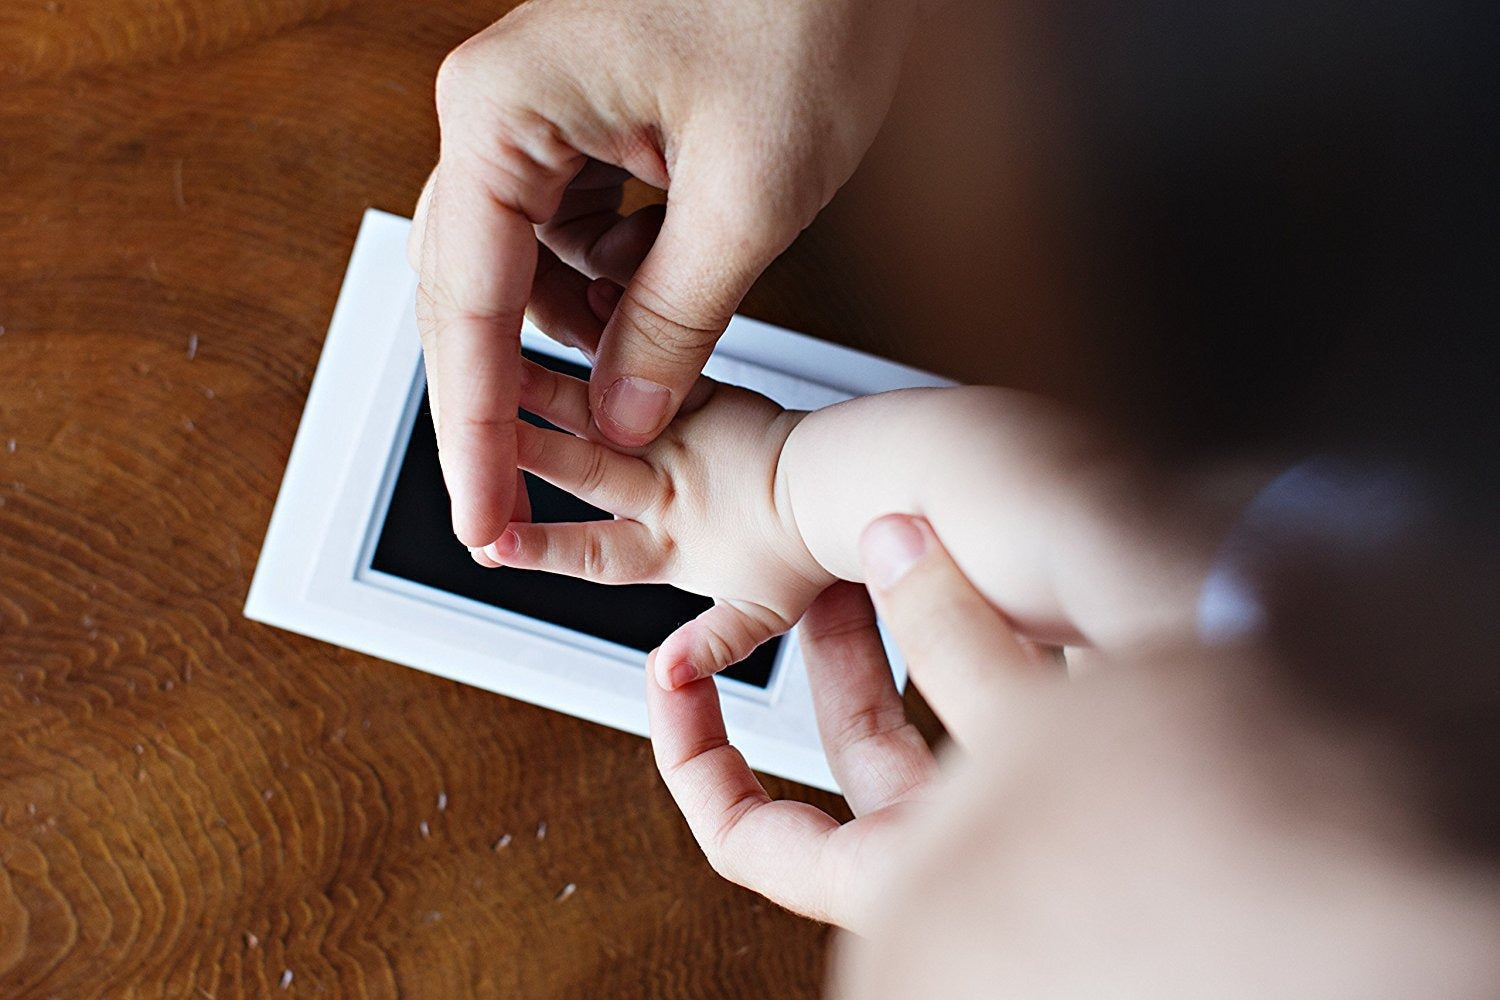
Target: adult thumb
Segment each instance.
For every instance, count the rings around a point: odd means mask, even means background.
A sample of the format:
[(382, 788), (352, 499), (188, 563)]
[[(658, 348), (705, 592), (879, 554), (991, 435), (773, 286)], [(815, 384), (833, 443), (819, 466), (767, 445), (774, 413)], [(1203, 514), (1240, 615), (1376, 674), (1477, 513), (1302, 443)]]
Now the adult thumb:
[(904, 658), (913, 681), (956, 741), (969, 744), (994, 724), (992, 706), (1023, 682), (1042, 674), (1037, 664), (1044, 662), (962, 572), (924, 518), (898, 514), (884, 516), (867, 525), (860, 537), (860, 551), (872, 600)]
[(724, 185), (694, 186), (686, 179), (674, 180), (661, 229), (653, 245), (623, 293), (602, 334), (591, 380), (590, 401), (596, 427), (611, 441), (629, 448), (650, 443), (677, 412), (744, 296), (769, 263), (790, 243), (801, 226), (775, 218), (774, 200), (747, 196), (746, 189), (719, 194)]

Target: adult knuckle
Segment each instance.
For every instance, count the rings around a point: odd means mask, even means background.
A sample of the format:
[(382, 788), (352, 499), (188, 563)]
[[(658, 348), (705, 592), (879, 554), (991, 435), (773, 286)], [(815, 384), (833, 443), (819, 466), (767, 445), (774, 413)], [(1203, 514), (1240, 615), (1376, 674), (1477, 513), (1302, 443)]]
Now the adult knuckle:
[(563, 400), (562, 386), (558, 382), (549, 378), (542, 381), (543, 387), (543, 396), (542, 405), (545, 410), (550, 413), (555, 411)]
[(528, 77), (523, 43), (503, 20), (469, 38), (448, 52), (439, 65), (435, 80), (435, 95), (440, 115), (445, 111), (464, 112), (478, 102), (492, 99), (494, 95), (506, 95), (514, 92)]
[(744, 884), (745, 870), (741, 853), (734, 849), (733, 836), (741, 821), (759, 803), (759, 796), (751, 789), (739, 794), (726, 805), (711, 834), (702, 845), (705, 854), (712, 868), (722, 877), (738, 884)]
[(816, 646), (829, 646), (860, 638), (868, 633), (873, 627), (873, 619), (850, 612), (831, 619), (820, 619), (815, 622), (809, 622), (805, 619), (802, 627), (803, 643)]
[(868, 741), (886, 738), (909, 724), (903, 705), (868, 705), (850, 714), (836, 726), (833, 738), (835, 745), (846, 750)]
[(716, 316), (694, 315), (643, 288), (636, 288), (632, 297), (632, 308), (628, 314), (630, 326), (629, 335), (636, 350), (668, 363), (678, 365), (697, 361), (706, 347), (711, 346), (723, 332), (723, 324)]
[(722, 878), (737, 884), (740, 882), (739, 869), (733, 854), (724, 847), (722, 841), (716, 837), (710, 837), (701, 846), (705, 857), (711, 869)]
[(839, 593), (826, 595), (816, 606), (816, 610), (803, 618), (801, 626), (804, 641), (816, 645), (835, 645), (873, 634), (875, 617), (869, 600), (862, 588), (847, 584), (834, 584), (840, 588)]
[(416, 296), (416, 313), (419, 325), (434, 331), (452, 321), (456, 314), (455, 306), (452, 295), (446, 283), (438, 275), (431, 275), (419, 281)]
[(440, 117), (450, 117), (455, 114), (462, 114), (471, 100), (476, 84), (475, 78), (477, 73), (480, 59), (481, 36), (475, 36), (449, 52), (441, 62), (435, 78), (435, 101)]
[(506, 115), (503, 123), (505, 143), (532, 165), (547, 168), (555, 167), (558, 162), (573, 155), (573, 151), (556, 121), (532, 108), (516, 108)]

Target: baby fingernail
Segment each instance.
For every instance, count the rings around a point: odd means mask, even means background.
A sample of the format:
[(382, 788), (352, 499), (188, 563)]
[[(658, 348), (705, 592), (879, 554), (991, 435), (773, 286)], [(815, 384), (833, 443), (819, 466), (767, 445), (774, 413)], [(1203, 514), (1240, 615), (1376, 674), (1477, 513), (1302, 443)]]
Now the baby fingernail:
[(673, 690), (695, 681), (698, 677), (697, 671), (691, 663), (685, 662), (679, 662), (671, 667), (667, 674), (667, 689)]
[(640, 378), (626, 377), (617, 380), (607, 390), (602, 401), (603, 415), (625, 432), (647, 435), (656, 432), (665, 421), (671, 393), (665, 386)]
[(912, 518), (904, 516), (888, 516), (875, 521), (866, 528), (861, 537), (861, 552), (869, 582), (880, 589), (886, 589), (896, 584), (927, 550), (927, 534)]

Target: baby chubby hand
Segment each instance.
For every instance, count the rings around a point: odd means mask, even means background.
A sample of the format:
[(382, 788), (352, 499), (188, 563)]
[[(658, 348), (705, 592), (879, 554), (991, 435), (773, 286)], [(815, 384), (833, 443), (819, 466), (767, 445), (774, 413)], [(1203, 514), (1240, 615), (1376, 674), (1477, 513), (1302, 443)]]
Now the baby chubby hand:
[(517, 423), (518, 466), (614, 515), (614, 520), (565, 523), (513, 522), (482, 554), (502, 565), (564, 574), (606, 584), (668, 583), (715, 600), (714, 606), (672, 633), (655, 653), (658, 682), (671, 689), (716, 672), (748, 656), (761, 643), (792, 628), (815, 597), (834, 580), (810, 555), (798, 531), (777, 472), (782, 445), (803, 416), (751, 391), (702, 378), (678, 415), (654, 443), (627, 453), (593, 439), (586, 383), (527, 361), (521, 375), (521, 407), (563, 429), (559, 432)]

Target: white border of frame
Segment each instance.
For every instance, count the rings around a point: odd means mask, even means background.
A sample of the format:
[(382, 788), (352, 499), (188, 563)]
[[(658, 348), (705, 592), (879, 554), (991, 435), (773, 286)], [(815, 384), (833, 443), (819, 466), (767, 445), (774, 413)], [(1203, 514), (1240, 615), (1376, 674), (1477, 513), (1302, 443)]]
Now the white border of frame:
[[(413, 308), (416, 279), (405, 262), (407, 219), (371, 210), (364, 217), (245, 605), (246, 617), (636, 734), (647, 734), (640, 652), (370, 569), (371, 546), (401, 460), (423, 384)], [(712, 377), (757, 389), (789, 407), (812, 408), (853, 396), (907, 386), (952, 384), (936, 376), (742, 317), (734, 318), (706, 370)], [(723, 678), (718, 681), (730, 737), (754, 768), (826, 789), (837, 790), (822, 750), (795, 633), (784, 642), (767, 690)], [(556, 345), (528, 325), (522, 343), (535, 350), (582, 361), (579, 354)], [(899, 681), (904, 684), (904, 670), (888, 642)]]

